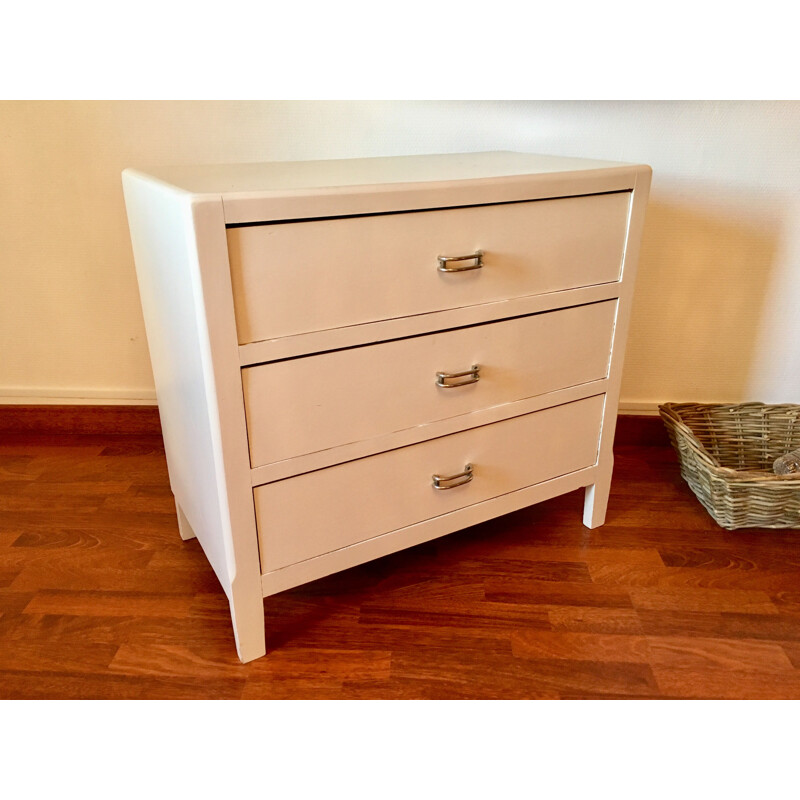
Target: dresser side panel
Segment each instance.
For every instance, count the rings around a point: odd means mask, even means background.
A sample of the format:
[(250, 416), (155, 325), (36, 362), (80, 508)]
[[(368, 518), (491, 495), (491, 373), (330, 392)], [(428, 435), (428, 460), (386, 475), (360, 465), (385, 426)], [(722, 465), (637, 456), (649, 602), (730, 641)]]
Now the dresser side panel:
[(160, 414), (171, 487), (177, 501), (203, 548), (210, 563), (226, 592), (230, 590), (232, 566), (225, 542), (224, 510), (221, 501), (221, 456), (212, 431), (217, 424), (213, 381), (210, 370), (208, 333), (203, 305), (190, 195), (178, 192), (138, 174), (127, 171), (123, 175), (123, 185), (140, 294)]

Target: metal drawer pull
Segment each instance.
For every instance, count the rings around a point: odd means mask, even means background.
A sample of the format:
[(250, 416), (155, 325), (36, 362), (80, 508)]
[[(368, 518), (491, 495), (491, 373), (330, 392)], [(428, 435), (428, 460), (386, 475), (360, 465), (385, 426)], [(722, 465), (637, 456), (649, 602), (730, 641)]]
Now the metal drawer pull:
[[(443, 388), (454, 388), (471, 384), (478, 382), (480, 379), (479, 372), (481, 366), (476, 364), (472, 366), (470, 370), (454, 373), (436, 372), (436, 386)], [(451, 380), (455, 380), (457, 382), (447, 383)], [(461, 378), (467, 378), (463, 380), (456, 380)]]
[(473, 468), (471, 464), (466, 464), (463, 472), (449, 476), (432, 475), (433, 487), (438, 490), (444, 490), (454, 488), (465, 484), (473, 480)]
[[(481, 269), (483, 265), (482, 260), (483, 254), (483, 250), (479, 250), (474, 253), (466, 255), (454, 256), (449, 257), (445, 256), (438, 256), (438, 271), (445, 272), (458, 272)], [(452, 262), (456, 262), (469, 261), (474, 260), (474, 264), (463, 266), (447, 266)]]

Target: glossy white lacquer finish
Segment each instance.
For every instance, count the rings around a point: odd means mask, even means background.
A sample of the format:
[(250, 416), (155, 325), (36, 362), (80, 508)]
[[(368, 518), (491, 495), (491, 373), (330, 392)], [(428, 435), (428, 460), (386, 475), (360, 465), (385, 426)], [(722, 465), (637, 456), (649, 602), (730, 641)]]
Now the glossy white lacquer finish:
[[(367, 216), (229, 228), (228, 239), (240, 344), (364, 323), (615, 281), (620, 277), (631, 192), (410, 213)], [(459, 256), (482, 251), (483, 268), (449, 274), (439, 270), (438, 256)]]
[(199, 199), (130, 174), (124, 176), (124, 189), (140, 291), (158, 399), (171, 487), (176, 499), (181, 537), (198, 538), (230, 602), (238, 651), (242, 660), (252, 660), (265, 652), (263, 614), (260, 598), (254, 513), (249, 488), (249, 462), (237, 443), (247, 442), (221, 206), (219, 199)]
[[(587, 486), (584, 522), (591, 528), (603, 522), (608, 497), (616, 405), (650, 170), (641, 166), (509, 153), (482, 153), (342, 161), (125, 170), (124, 188), (180, 533), (201, 543), (229, 599), (239, 655), (244, 662), (265, 653), (262, 597), (573, 489)], [(438, 273), (436, 257), (479, 250), (485, 253), (483, 270), (456, 274)], [(465, 370), (481, 361), (481, 382), (456, 389), (437, 389), (432, 372)], [(467, 459), (475, 465), (472, 483), (436, 492), (429, 477), (462, 470)]]
[[(617, 302), (609, 301), (551, 312), (290, 360), (286, 360), (242, 370), (252, 467), (355, 442), (365, 442), (385, 434), (423, 425), (429, 426), (428, 437), (439, 433), (432, 423), (606, 377)], [(478, 382), (445, 388), (437, 385), (437, 374), (468, 371), (476, 364)], [(274, 407), (283, 409), (281, 415), (274, 415)]]
[[(255, 494), (263, 572), (269, 572), (373, 537), (593, 465), (596, 460), (604, 397), (600, 395), (377, 455), (258, 487)], [(474, 468), (471, 482), (448, 489), (435, 489), (431, 480), (434, 474), (444, 477), (461, 473), (468, 464)], [(289, 530), (303, 535), (286, 535)]]

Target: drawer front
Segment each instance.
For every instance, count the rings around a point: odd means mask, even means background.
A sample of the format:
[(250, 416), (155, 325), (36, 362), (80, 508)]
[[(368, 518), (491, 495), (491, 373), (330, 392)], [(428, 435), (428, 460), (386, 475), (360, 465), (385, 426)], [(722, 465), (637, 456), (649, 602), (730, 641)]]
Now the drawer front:
[[(262, 572), (275, 570), (595, 464), (604, 402), (603, 394), (585, 399), (268, 484), (254, 489)], [(446, 477), (464, 472), (467, 464), (472, 465), (472, 481), (447, 489), (434, 489), (432, 475)]]
[[(443, 420), (606, 377), (616, 310), (615, 300), (466, 328), (247, 368), (242, 371), (251, 460), (254, 467)], [(450, 375), (463, 372), (471, 373), (452, 378), (437, 378), (439, 373)]]
[[(236, 227), (227, 230), (235, 310), (240, 344), (400, 317), (609, 282), (619, 280), (626, 235), (630, 192), (430, 211)], [(455, 272), (439, 271), (439, 257), (459, 256), (482, 251), (482, 268)], [(447, 263), (446, 267), (471, 266), (472, 261)]]

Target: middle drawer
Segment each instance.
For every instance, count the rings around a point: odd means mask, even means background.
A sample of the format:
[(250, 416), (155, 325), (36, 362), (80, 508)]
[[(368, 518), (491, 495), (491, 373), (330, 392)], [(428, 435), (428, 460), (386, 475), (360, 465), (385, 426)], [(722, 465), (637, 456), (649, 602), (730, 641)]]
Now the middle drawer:
[(242, 374), (252, 468), (466, 414), (607, 377), (617, 300), (597, 303), (410, 338), (244, 368)]

